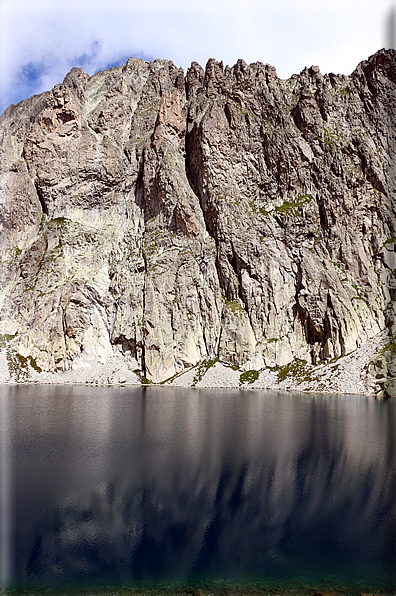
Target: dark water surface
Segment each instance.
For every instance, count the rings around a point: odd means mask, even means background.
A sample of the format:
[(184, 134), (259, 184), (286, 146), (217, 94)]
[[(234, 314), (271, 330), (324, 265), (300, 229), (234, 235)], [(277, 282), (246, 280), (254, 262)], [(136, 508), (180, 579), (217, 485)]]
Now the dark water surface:
[(53, 386), (0, 387), (0, 462), (1, 466), (0, 567), (2, 584), (23, 586), (140, 585), (145, 582), (155, 585), (209, 586), (228, 584), (257, 586), (269, 592), (280, 589), (395, 593), (396, 565), (395, 502), (396, 446), (396, 400), (379, 401), (359, 396), (325, 396), (230, 390), (192, 390), (164, 388), (108, 388)]

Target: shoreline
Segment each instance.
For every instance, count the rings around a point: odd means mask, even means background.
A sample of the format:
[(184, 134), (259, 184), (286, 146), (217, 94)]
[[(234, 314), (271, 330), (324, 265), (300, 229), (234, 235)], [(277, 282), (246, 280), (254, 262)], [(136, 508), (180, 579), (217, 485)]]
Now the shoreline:
[(270, 582), (256, 581), (247, 581), (243, 582), (222, 580), (202, 581), (194, 580), (190, 582), (148, 582), (131, 583), (124, 585), (99, 585), (44, 587), (28, 587), (0, 588), (0, 594), (10, 596), (111, 596), (255, 596), (259, 595), (272, 596), (385, 596), (394, 594), (393, 590), (375, 589), (362, 586), (345, 586), (338, 584), (314, 584), (307, 587), (297, 583), (285, 582), (284, 586)]
[(39, 384), (44, 385), (132, 386), (202, 388), (255, 389), (259, 390), (290, 391), (337, 394), (358, 394), (374, 397), (386, 397), (378, 381), (369, 370), (372, 361), (384, 348), (389, 340), (388, 330), (384, 330), (355, 351), (326, 363), (311, 365), (305, 361), (296, 359), (283, 366), (269, 366), (260, 370), (244, 370), (218, 360), (204, 360), (160, 383), (153, 383), (144, 378), (137, 361), (115, 354), (104, 363), (87, 362), (85, 367), (63, 372), (39, 372), (33, 368), (28, 359), (10, 353), (7, 347), (0, 349), (0, 385), (8, 386)]

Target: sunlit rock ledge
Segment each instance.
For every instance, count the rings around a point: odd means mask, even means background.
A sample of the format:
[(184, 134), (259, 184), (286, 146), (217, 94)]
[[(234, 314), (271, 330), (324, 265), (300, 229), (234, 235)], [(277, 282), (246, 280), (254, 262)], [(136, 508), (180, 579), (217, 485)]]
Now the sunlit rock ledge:
[(168, 383), (201, 386), (273, 387), (395, 395), (395, 354), (396, 222), (395, 218), (396, 52), (381, 50), (360, 64), (350, 76), (321, 73), (314, 65), (287, 80), (279, 79), (273, 66), (239, 60), (232, 68), (210, 59), (204, 69), (194, 62), (185, 74), (166, 59), (150, 62), (132, 58), (124, 65), (90, 77), (75, 67), (55, 89), (9, 107), (0, 118), (0, 328), (4, 382)]

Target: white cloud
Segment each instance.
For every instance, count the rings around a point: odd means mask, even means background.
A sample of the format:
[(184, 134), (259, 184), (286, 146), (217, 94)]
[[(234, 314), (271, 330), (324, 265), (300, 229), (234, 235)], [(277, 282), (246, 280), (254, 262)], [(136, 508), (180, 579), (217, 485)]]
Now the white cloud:
[[(275, 3), (268, 0), (175, 0), (166, 1), (156, 0), (137, 1), (45, 0), (36, 2), (21, 0), (0, 0), (0, 111), (10, 103), (49, 88), (61, 81), (72, 66), (81, 65), (89, 74), (132, 55), (167, 58), (186, 69), (194, 59), (204, 66), (210, 56), (231, 65), (240, 57), (248, 62), (261, 61), (273, 64), (281, 77), (285, 78), (311, 64), (318, 64), (323, 72), (333, 71), (348, 74), (361, 61), (384, 45), (384, 18), (391, 5), (388, 0), (325, 0), (279, 0)], [(37, 77), (28, 77), (34, 72), (33, 67), (41, 74)]]

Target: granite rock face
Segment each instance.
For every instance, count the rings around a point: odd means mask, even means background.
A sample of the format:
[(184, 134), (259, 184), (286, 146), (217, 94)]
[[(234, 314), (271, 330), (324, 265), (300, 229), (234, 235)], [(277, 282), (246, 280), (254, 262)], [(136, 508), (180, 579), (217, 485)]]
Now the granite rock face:
[(117, 351), (146, 378), (158, 383), (204, 360), (216, 359), (249, 370), (283, 365), (297, 358), (315, 364), (348, 354), (388, 327), (390, 344), (361, 375), (378, 377), (378, 388), (392, 395), (396, 286), (396, 51), (383, 49), (359, 65), (350, 76), (322, 74), (316, 66), (280, 81), (273, 66), (239, 61), (231, 68), (210, 59), (204, 70), (194, 62), (185, 74), (170, 61), (129, 59), (126, 65), (90, 77), (75, 67), (55, 89), (9, 107), (0, 118), (0, 247), (1, 255), (0, 332), (8, 348), (44, 371), (63, 371), (105, 362)]

